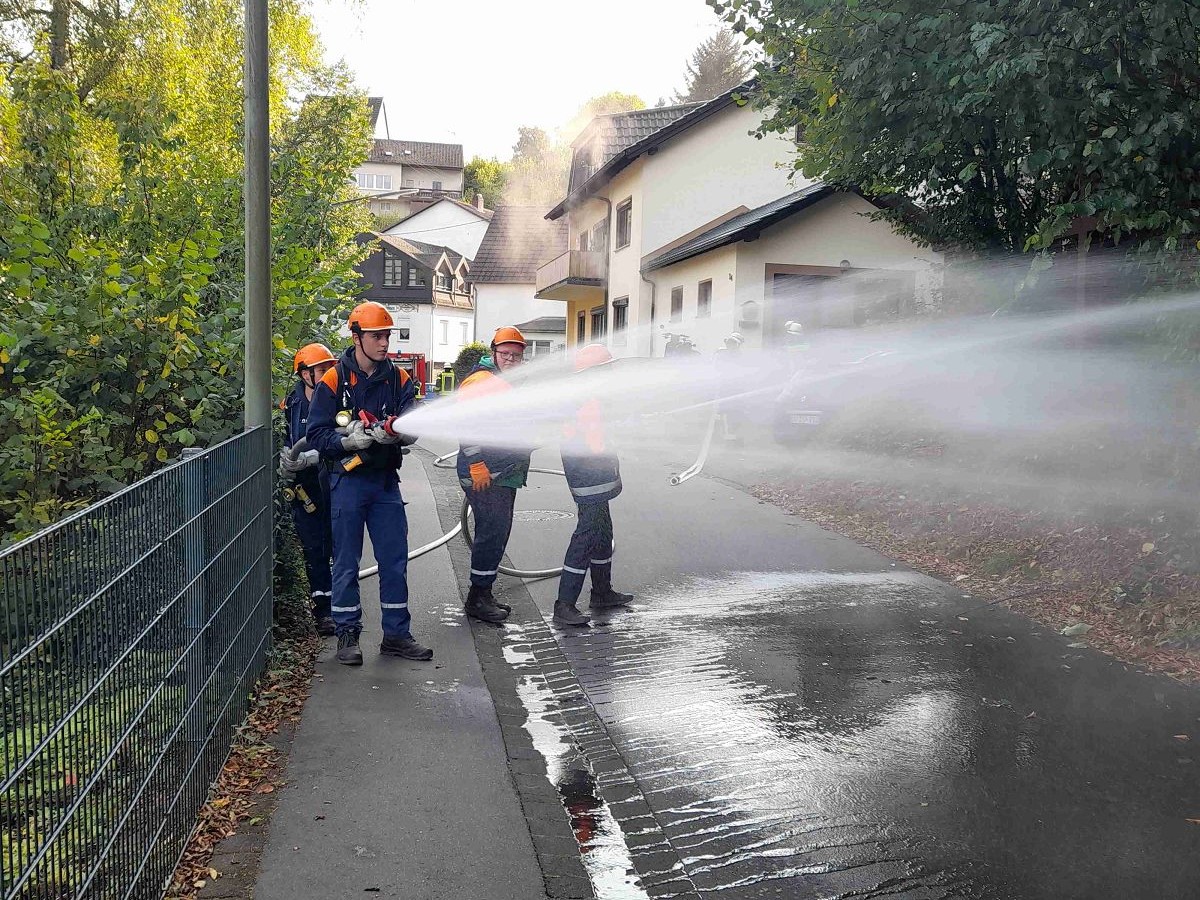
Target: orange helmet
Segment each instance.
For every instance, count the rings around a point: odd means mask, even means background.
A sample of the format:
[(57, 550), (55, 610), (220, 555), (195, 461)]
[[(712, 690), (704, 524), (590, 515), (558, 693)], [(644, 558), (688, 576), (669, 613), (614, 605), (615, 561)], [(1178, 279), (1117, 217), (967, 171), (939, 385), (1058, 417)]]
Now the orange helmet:
[(298, 374), (305, 369), (324, 363), (335, 363), (336, 359), (327, 347), (319, 343), (311, 343), (299, 349), (294, 358), (294, 372)]
[(581, 372), (587, 369), (608, 364), (613, 362), (613, 358), (607, 347), (601, 344), (594, 343), (585, 346), (576, 352), (574, 363), (574, 372)]
[(515, 326), (504, 326), (497, 329), (491, 342), (490, 347), (494, 350), (498, 344), (507, 343), (517, 343), (525, 348), (527, 342), (522, 333)]
[(376, 302), (368, 301), (359, 304), (354, 308), (349, 317), (348, 323), (350, 331), (357, 334), (370, 331), (391, 331), (394, 327), (394, 323), (390, 314), (384, 306)]

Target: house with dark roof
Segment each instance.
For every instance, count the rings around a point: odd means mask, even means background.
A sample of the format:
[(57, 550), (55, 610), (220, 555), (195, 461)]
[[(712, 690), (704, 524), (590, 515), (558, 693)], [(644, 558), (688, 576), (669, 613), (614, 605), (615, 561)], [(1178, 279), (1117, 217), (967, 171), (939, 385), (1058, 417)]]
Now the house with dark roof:
[(530, 342), (529, 356), (561, 349), (565, 342), (566, 302), (535, 299), (536, 273), (540, 262), (559, 256), (566, 248), (567, 222), (563, 220), (552, 221), (545, 218), (543, 207), (501, 205), (494, 212), (486, 234), (472, 263), (470, 277), (473, 288), (476, 313), (476, 328), (479, 339), (486, 342), (498, 327), (517, 324)]
[(596, 117), (575, 140), (567, 195), (547, 213), (548, 220), (567, 222), (567, 246), (559, 255), (543, 260), (536, 274), (536, 297), (566, 303), (568, 345), (605, 341), (617, 356), (660, 356), (670, 334), (685, 334), (704, 352), (716, 351), (730, 332), (740, 332), (751, 348), (784, 341), (784, 323), (797, 320), (811, 328), (854, 327), (925, 304), (936, 294), (936, 253), (921, 248), (873, 216), (887, 201), (854, 192), (836, 191), (795, 171), (796, 146), (790, 138), (775, 134), (754, 136), (763, 114), (739, 100), (753, 88), (749, 83), (707, 102)]
[(471, 260), (475, 258), (492, 219), (493, 211), (484, 208), (481, 196), (472, 204), (450, 197), (444, 197), (418, 210), (409, 216), (384, 230), (385, 234), (433, 242), (452, 248)]
[(469, 287), (470, 261), (453, 248), (393, 235), (370, 232), (357, 236), (358, 243), (373, 245), (372, 253), (356, 268), (359, 276), (356, 300), (375, 300), (388, 308), (396, 325), (389, 351), (398, 354), (420, 354), (432, 364), (438, 366), (452, 362), (464, 345), (474, 340), (474, 306)]
[[(389, 137), (374, 137), (367, 159), (354, 170), (354, 181), (375, 215), (403, 218), (445, 196), (462, 200), (464, 158), (461, 144), (400, 140), (393, 140)], [(386, 108), (382, 98), (374, 97), (368, 100), (373, 132), (377, 134), (380, 117), (386, 126)]]

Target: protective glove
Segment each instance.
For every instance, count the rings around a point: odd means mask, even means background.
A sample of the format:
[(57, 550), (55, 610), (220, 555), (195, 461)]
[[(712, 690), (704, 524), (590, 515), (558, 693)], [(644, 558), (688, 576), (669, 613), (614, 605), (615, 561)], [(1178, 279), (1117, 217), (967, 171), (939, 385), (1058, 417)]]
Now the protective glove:
[(492, 477), (488, 468), (484, 462), (480, 461), (469, 465), (469, 471), (472, 481), (473, 490), (482, 491), (488, 489), (492, 483)]
[(402, 435), (392, 433), (385, 425), (381, 424), (369, 430), (369, 433), (373, 440), (382, 445), (392, 445), (401, 444), (403, 440)]
[(378, 430), (386, 433), (391, 439), (385, 439), (381, 435), (376, 438), (380, 443), (389, 444), (398, 444), (404, 448), (416, 442), (417, 438), (415, 435), (407, 434), (399, 430), (399, 425), (400, 417), (394, 416), (390, 416), (379, 428)]
[(342, 438), (341, 445), (344, 450), (351, 453), (363, 450), (370, 446), (374, 443), (374, 437), (364, 429), (363, 424), (359, 421), (354, 421), (348, 426), (346, 435)]
[(302, 452), (293, 458), (287, 450), (281, 452), (280, 461), (281, 470), (291, 473), (295, 473), (319, 464), (319, 453), (315, 449)]

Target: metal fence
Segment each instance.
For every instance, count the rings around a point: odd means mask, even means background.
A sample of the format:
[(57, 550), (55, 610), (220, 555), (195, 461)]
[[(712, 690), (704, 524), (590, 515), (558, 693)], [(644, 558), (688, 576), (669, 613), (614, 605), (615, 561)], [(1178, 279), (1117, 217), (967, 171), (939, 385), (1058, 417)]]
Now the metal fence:
[(272, 483), (270, 430), (258, 427), (167, 468), (0, 553), (0, 675), (3, 769), (0, 784), (0, 898), (160, 898), (193, 828), (197, 812), (227, 756), (252, 685), (264, 667), (272, 619)]

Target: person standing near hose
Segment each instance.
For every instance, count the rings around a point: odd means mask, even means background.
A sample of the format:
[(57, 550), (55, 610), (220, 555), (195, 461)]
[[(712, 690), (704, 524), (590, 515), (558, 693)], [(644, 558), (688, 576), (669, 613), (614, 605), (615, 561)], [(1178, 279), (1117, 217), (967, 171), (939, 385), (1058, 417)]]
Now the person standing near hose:
[(384, 306), (370, 301), (354, 307), (348, 322), (353, 344), (315, 388), (307, 428), (308, 443), (319, 452), (329, 470), (334, 562), (332, 612), (338, 638), (337, 660), (344, 665), (362, 665), (363, 658), (359, 645), (361, 610), (358, 576), (365, 529), (369, 531), (379, 571), (383, 635), (379, 653), (418, 661), (431, 660), (434, 652), (411, 638), (407, 576), (408, 530), (397, 470), (402, 463), (401, 445), (416, 440), (394, 431), (394, 419), (410, 411), (415, 401), (415, 386), (406, 372), (395, 367), (387, 355), (393, 320)]
[[(280, 457), (280, 474), (293, 483), (290, 503), (297, 536), (302, 546), (317, 634), (328, 637), (336, 632), (330, 610), (332, 593), (331, 567), (332, 545), (328, 474), (319, 464), (319, 452), (313, 448), (294, 455), (285, 448)], [(323, 344), (311, 343), (301, 348), (294, 357), (294, 371), (299, 381), (281, 405), (285, 413), (287, 428), (286, 444), (289, 449), (306, 437), (310, 404), (316, 385), (337, 360)]]
[[(470, 581), (465, 607), (468, 616), (494, 624), (504, 622), (511, 608), (493, 598), (492, 590), (512, 527), (516, 491), (527, 484), (530, 450), (514, 446), (493, 447), (472, 441), (461, 443), (457, 459), (457, 473), (475, 519), (475, 533), (472, 545)], [(484, 356), (463, 381), (457, 392), (458, 402), (486, 404), (487, 399), (513, 390), (505, 376), (522, 364), (526, 341), (518, 328), (507, 326), (498, 329), (491, 342), (491, 356)]]
[[(608, 503), (622, 491), (618, 458), (606, 446), (599, 399), (592, 397), (579, 406), (573, 421), (566, 423), (561, 450), (564, 474), (577, 507), (577, 524), (566, 552), (552, 621), (562, 625), (585, 626), (591, 621), (576, 605), (589, 569), (591, 576), (590, 608), (596, 610), (625, 606), (635, 598), (631, 595), (612, 589), (613, 526)], [(590, 344), (577, 351), (573, 367), (578, 377), (594, 378), (599, 375), (597, 368), (611, 363), (614, 359), (604, 345)]]

